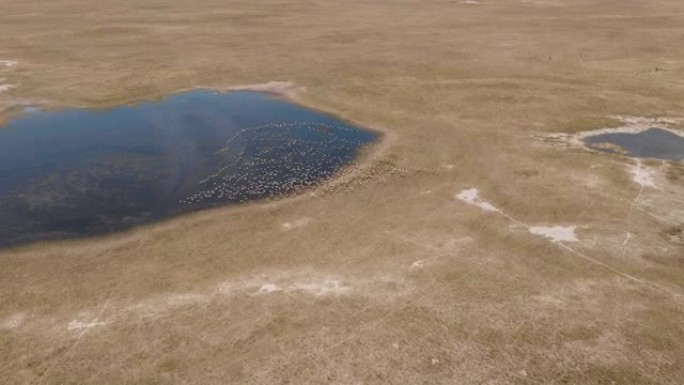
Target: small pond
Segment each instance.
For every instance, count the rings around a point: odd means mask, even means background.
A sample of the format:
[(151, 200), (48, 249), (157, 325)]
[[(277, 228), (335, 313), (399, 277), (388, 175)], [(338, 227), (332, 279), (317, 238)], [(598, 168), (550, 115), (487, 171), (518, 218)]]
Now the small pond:
[(616, 154), (621, 154), (634, 157), (645, 158), (652, 158), (668, 160), (680, 160), (684, 159), (684, 137), (675, 134), (675, 133), (659, 128), (652, 128), (636, 133), (619, 133), (621, 132), (599, 134), (587, 137), (584, 140), (588, 147), (598, 151)]
[(73, 109), (58, 111), (30, 111), (0, 128), (0, 247), (35, 240), (102, 234), (157, 220), (181, 213), (216, 206), (291, 194), (316, 184), (353, 160), (362, 146), (374, 140), (375, 134), (325, 114), (298, 106), (266, 93), (250, 92), (223, 93), (205, 90), (199, 90), (168, 96), (158, 101), (101, 110)]

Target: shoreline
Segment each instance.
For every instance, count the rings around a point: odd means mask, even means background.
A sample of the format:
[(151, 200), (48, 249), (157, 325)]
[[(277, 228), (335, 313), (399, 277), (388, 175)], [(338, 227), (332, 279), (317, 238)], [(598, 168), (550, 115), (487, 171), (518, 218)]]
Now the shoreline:
[[(312, 105), (298, 97), (298, 93), (294, 93), (282, 87), (283, 83), (293, 86), (290, 82), (270, 82), (268, 83), (222, 88), (198, 88), (184, 89), (164, 95), (129, 102), (121, 105), (133, 105), (159, 101), (166, 97), (192, 91), (206, 90), (224, 93), (237, 92), (256, 92), (268, 94), (282, 99), (299, 107), (329, 116), (352, 125), (359, 129), (374, 133), (376, 137), (372, 142), (360, 147), (354, 159), (348, 164), (342, 167), (329, 177), (310, 187), (281, 196), (265, 197), (251, 201), (230, 203), (174, 214), (163, 218), (102, 234), (79, 235), (22, 241), (4, 246), (0, 245), (0, 252), (21, 252), (39, 245), (43, 247), (72, 245), (77, 243), (100, 242), (108, 240), (108, 238), (135, 237), (136, 233), (156, 230), (163, 231), (160, 227), (172, 226), (175, 221), (190, 221), (191, 225), (199, 221), (207, 220), (210, 216), (225, 215), (261, 210), (274, 209), (288, 204), (316, 198), (320, 195), (332, 193), (337, 186), (353, 181), (356, 175), (370, 169), (389, 149), (396, 138), (388, 129), (371, 126)], [(276, 88), (267, 89), (262, 86), (276, 83)], [(93, 109), (88, 107), (70, 107), (74, 108)]]

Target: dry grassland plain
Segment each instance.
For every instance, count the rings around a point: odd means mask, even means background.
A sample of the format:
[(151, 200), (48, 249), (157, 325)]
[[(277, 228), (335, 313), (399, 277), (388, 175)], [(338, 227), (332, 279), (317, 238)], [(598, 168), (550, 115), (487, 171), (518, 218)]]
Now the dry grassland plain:
[(677, 0), (485, 0), (479, 1), (179, 0), (1, 0), (0, 5), (0, 61), (0, 122), (13, 118), (17, 104), (34, 104), (46, 109), (117, 106), (197, 87), (219, 89), (276, 81), (293, 83), (286, 93), (298, 103), (329, 112), (382, 132), (382, 138), (362, 155), (358, 162), (326, 185), (295, 198), (202, 211), (105, 237), (38, 243), (0, 250), (0, 384), (682, 384), (684, 377), (684, 165), (594, 153), (558, 139), (558, 135), (625, 125), (618, 117), (671, 120), (670, 127), (677, 130), (684, 113), (684, 2)]

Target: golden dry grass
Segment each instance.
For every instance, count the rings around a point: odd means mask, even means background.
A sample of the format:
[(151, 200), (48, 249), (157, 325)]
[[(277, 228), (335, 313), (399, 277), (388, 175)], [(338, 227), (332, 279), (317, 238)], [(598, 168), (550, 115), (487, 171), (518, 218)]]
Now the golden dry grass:
[[(328, 187), (295, 199), (212, 210), (101, 238), (34, 244), (0, 252), (0, 383), (263, 384), (680, 384), (684, 376), (684, 246), (680, 235), (684, 218), (682, 165), (653, 164), (659, 189), (641, 188), (631, 180), (628, 160), (539, 140), (542, 135), (615, 126), (614, 115), (683, 118), (684, 3), (676, 0), (484, 0), (479, 4), (445, 1), (222, 0), (166, 1), (4, 0), (0, 5), (0, 60), (18, 60), (17, 66), (0, 69), (0, 79), (18, 86), (3, 95), (0, 120), (12, 117), (11, 103), (29, 100), (51, 109), (72, 106), (100, 107), (151, 99), (184, 89), (285, 81), (307, 88), (296, 100), (386, 132), (385, 140), (361, 159), (359, 166)], [(525, 231), (527, 225), (577, 225), (580, 242), (559, 245)], [(513, 220), (459, 201), (454, 194), (471, 187)]]

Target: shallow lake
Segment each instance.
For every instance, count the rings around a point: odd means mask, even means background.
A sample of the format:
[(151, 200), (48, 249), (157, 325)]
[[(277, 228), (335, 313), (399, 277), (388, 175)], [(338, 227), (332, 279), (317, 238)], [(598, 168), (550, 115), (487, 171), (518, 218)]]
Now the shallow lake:
[(638, 133), (607, 133), (590, 136), (584, 139), (587, 146), (593, 149), (604, 152), (643, 158), (652, 158), (670, 160), (680, 160), (684, 159), (684, 138), (669, 131), (657, 128), (652, 128)]
[(375, 134), (328, 115), (292, 104), (269, 94), (254, 92), (219, 92), (201, 90), (172, 95), (157, 101), (102, 110), (76, 109), (57, 111), (30, 111), (0, 128), (0, 245), (4, 246), (28, 241), (108, 233), (182, 213), (214, 206), (287, 195), (316, 184), (353, 160), (362, 146), (374, 140)]

